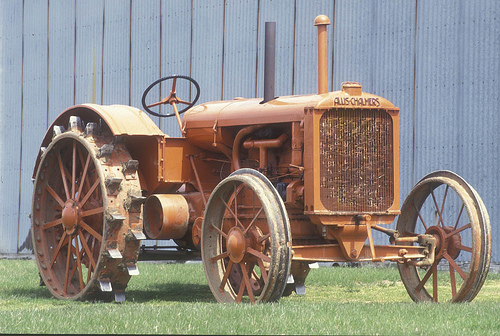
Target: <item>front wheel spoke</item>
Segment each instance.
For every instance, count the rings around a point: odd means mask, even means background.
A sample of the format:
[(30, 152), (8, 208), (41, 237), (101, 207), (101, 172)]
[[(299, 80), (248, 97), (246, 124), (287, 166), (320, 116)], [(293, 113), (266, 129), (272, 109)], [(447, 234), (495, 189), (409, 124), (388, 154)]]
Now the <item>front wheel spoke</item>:
[(255, 221), (259, 216), (263, 210), (263, 207), (261, 207), (257, 213), (253, 218), (250, 223), (247, 227), (244, 232), (244, 234), (247, 234), (248, 230), (252, 227)]
[(443, 228), (444, 227), (444, 223), (441, 216), (440, 210), (438, 205), (432, 188), (430, 188), (431, 192), (431, 195), (437, 212), (439, 216), (438, 222), (438, 226), (440, 222)]
[(259, 236), (258, 242), (259, 244), (266, 240), (270, 237), (270, 233), (268, 233), (264, 235), (260, 237)]
[(415, 292), (420, 292), (429, 278), (432, 274), (432, 270), (435, 265), (436, 267), (440, 259), (436, 259), (431, 267), (427, 272), (424, 277), (420, 282), (415, 289), (417, 291)]
[(260, 269), (261, 273), (261, 276), (265, 284), (267, 281), (267, 276), (268, 278), (267, 271), (263, 262), (262, 259), (258, 258), (258, 265)]
[(461, 217), (461, 215), (465, 206), (465, 203), (463, 203), (460, 210), (458, 217), (454, 226), (454, 230), (456, 230), (457, 227), (460, 219)]
[(49, 266), (51, 269), (59, 253), (61, 248), (64, 244), (66, 240), (66, 232), (64, 231), (54, 253), (53, 257), (49, 265)]
[(234, 218), (236, 223), (236, 224), (240, 226), (240, 228), (244, 229), (244, 227), (239, 220), (236, 215), (225, 201), (219, 196), (220, 199), (223, 203), (226, 208)]
[(231, 269), (233, 265), (233, 261), (231, 260), (229, 260), (228, 264), (225, 271), (223, 278), (220, 285), (219, 290), (223, 293), (225, 285), (226, 285), (227, 281), (231, 271)]
[(469, 223), (463, 226), (458, 229), (452, 231), (445, 236), (446, 239), (450, 237), (467, 229), (471, 228), (471, 224)]
[(221, 254), (210, 259), (210, 262), (213, 263), (218, 260), (223, 259), (223, 258), (228, 257), (228, 252), (225, 252)]
[[(444, 194), (442, 204), (440, 211), (440, 218), (442, 218), (444, 209), (445, 202), (447, 195), (449, 187), (449, 185), (446, 185), (445, 193)], [(444, 222), (443, 225), (444, 227)]]
[(472, 253), (472, 251), (473, 251), (471, 247), (466, 246), (462, 245), (457, 246), (459, 249), (467, 252)]
[(444, 252), (443, 255), (445, 258), (449, 263), (450, 267), (453, 267), (459, 274), (462, 278), (464, 280), (466, 279), (467, 275), (458, 265), (452, 257), (446, 252)]
[(415, 209), (417, 212), (418, 216), (420, 219), (426, 231), (427, 231), (428, 228), (424, 220), (423, 219), (422, 215), (421, 215), (419, 210), (415, 204), (414, 202), (413, 205)]
[(218, 228), (213, 224), (210, 225), (221, 235), (226, 239), (227, 239), (227, 234), (222, 231), (222, 230)]
[[(245, 287), (245, 283), (246, 282), (242, 281), (240, 282), (240, 286), (236, 300), (237, 303), (240, 303), (242, 299), (243, 294), (244, 294)], [(242, 268), (242, 272), (243, 274), (243, 270)], [(241, 269), (241, 264), (240, 267)]]
[(62, 224), (62, 218), (56, 220), (49, 222), (48, 222), (42, 225), (42, 230), (47, 230), (49, 228), (56, 226), (60, 224)]
[(433, 296), (434, 302), (438, 302), (438, 287), (437, 268), (437, 264), (434, 264), (431, 269), (432, 270), (433, 280)]
[(100, 208), (96, 208), (89, 210), (84, 211), (81, 213), (81, 217), (85, 217), (97, 214), (103, 213), (104, 211), (104, 207), (98, 207)]
[(80, 221), (80, 224), (82, 228), (88, 232), (98, 240), (102, 243), (102, 236), (98, 233), (91, 227), (83, 221)]
[(455, 273), (454, 268), (453, 268), (450, 263), (449, 267), (450, 279), (452, 295), (453, 298), (456, 294), (456, 286)]
[(271, 261), (270, 257), (250, 247), (247, 247), (247, 252), (248, 252), (253, 255), (262, 260), (267, 262), (271, 262)]
[(250, 301), (253, 305), (255, 302), (255, 300), (252, 287), (251, 286), (248, 274), (248, 269), (246, 263), (242, 262), (240, 262), (240, 267), (242, 268), (243, 272), (242, 272), (248, 295), (249, 295)]
[(61, 198), (54, 190), (54, 189), (47, 184), (45, 187), (45, 188), (49, 193), (56, 201), (61, 207), (62, 208), (64, 208), (65, 204), (65, 203)]

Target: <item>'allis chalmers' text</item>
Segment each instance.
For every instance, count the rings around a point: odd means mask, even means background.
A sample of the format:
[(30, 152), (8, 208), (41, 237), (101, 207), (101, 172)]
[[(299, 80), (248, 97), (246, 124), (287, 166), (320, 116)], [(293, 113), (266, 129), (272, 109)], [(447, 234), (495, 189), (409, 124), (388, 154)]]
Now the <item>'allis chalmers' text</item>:
[(337, 107), (337, 105), (347, 106), (351, 105), (352, 106), (370, 106), (379, 107), (380, 105), (379, 98), (367, 98), (345, 97), (337, 97), (334, 99), (334, 103)]

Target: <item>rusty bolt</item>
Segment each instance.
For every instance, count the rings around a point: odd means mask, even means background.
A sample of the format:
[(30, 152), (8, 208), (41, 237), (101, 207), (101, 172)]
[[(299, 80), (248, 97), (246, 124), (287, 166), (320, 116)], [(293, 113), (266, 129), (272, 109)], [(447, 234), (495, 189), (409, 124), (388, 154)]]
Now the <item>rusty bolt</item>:
[(398, 252), (399, 256), (404, 257), (407, 253), (408, 255), (408, 251), (405, 249), (400, 249)]

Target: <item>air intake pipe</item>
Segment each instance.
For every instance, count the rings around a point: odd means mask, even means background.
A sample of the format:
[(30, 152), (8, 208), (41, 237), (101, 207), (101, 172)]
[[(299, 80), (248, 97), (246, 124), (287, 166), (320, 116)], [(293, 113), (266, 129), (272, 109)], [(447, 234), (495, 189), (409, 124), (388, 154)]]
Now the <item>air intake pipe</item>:
[(328, 93), (327, 84), (328, 86), (327, 71), (327, 25), (331, 25), (329, 19), (326, 15), (320, 15), (315, 18), (314, 25), (317, 26), (318, 60), (318, 94)]

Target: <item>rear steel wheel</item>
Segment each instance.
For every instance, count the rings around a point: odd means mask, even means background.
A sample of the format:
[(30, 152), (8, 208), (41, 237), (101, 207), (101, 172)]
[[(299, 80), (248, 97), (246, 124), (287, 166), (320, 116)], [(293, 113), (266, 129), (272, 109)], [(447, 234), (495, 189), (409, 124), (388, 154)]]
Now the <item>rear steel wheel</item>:
[(477, 294), (481, 288), (488, 272), (491, 252), (491, 231), (488, 214), (480, 197), (460, 176), (448, 171), (439, 171), (428, 175), (418, 182), (404, 202), (397, 225), (397, 229), (402, 236), (413, 236), (417, 234), (432, 234), (436, 239), (435, 262), (426, 269), (419, 268), (407, 263), (398, 265), (401, 278), (411, 298), (416, 302), (425, 301), (440, 301), (463, 302), (471, 301)]
[(202, 257), (205, 273), (211, 290), (218, 302), (241, 302), (248, 299), (252, 303), (278, 301), (283, 293), (290, 269), (291, 257), (291, 245), (290, 226), (283, 202), (274, 188), (264, 175), (252, 169), (240, 169), (222, 181), (213, 191), (207, 204), (202, 226)]
[(78, 129), (62, 133), (59, 125), (58, 133), (43, 154), (35, 179), (32, 212), (32, 226), (34, 251), (42, 280), (54, 296), (61, 299), (87, 299), (92, 294), (101, 291), (114, 291), (116, 300), (121, 301), (125, 298), (123, 292), (132, 274), (137, 273), (136, 264), (140, 244), (138, 239), (142, 231), (140, 202), (142, 201), (139, 182), (136, 175), (137, 161), (132, 160), (123, 144), (112, 143), (111, 138), (89, 136), (85, 137)]

